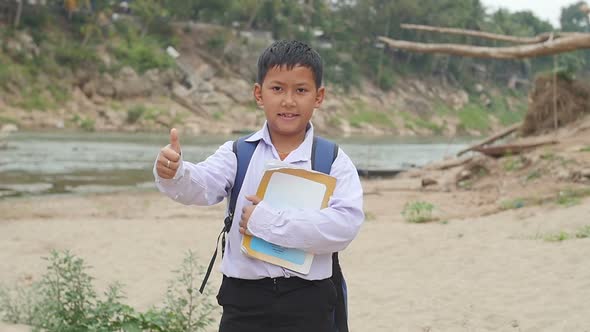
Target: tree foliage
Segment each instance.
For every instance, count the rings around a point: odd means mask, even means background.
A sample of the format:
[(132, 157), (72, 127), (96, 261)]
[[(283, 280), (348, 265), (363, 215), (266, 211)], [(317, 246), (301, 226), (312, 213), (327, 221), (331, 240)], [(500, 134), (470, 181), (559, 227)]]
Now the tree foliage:
[[(167, 25), (171, 22), (190, 21), (220, 24), (232, 28), (270, 31), (275, 39), (303, 39), (318, 49), (325, 59), (327, 81), (337, 83), (347, 87), (359, 85), (363, 77), (386, 89), (394, 86), (397, 76), (408, 75), (435, 75), (470, 87), (475, 80), (488, 79), (505, 82), (514, 75), (526, 78), (553, 67), (553, 58), (499, 62), (492, 60), (457, 58), (450, 56), (414, 54), (384, 49), (376, 43), (376, 36), (388, 36), (392, 38), (422, 42), (438, 42), (461, 43), (488, 46), (504, 46), (499, 42), (480, 40), (468, 37), (443, 35), (402, 29), (399, 24), (408, 23), (469, 29), (519, 36), (531, 36), (556, 30), (550, 23), (539, 18), (530, 11), (509, 12), (503, 8), (489, 13), (480, 0), (424, 0), (419, 2), (412, 0), (297, 0), (135, 0), (130, 2), (132, 14), (140, 24), (139, 37), (154, 34), (166, 41)], [(99, 40), (112, 31), (100, 21), (110, 17), (116, 10), (119, 1), (90, 1), (91, 7), (89, 12), (81, 7), (79, 13), (69, 18), (67, 25), (76, 33), (84, 44), (94, 38)], [(582, 1), (562, 8), (560, 23), (564, 31), (590, 32), (590, 19), (580, 8), (586, 3)], [(573, 70), (587, 70), (588, 52), (583, 51), (560, 56), (557, 63)], [(21, 28), (37, 29), (52, 18), (38, 9), (24, 12)], [(64, 18), (68, 13), (64, 8), (64, 1), (50, 0), (46, 10), (61, 13)]]

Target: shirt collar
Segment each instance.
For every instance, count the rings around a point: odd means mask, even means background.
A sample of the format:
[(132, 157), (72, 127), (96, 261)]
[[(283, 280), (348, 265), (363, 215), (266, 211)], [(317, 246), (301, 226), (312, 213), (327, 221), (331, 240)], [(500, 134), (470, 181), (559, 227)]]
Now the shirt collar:
[[(311, 160), (311, 153), (313, 142), (314, 132), (314, 128), (310, 121), (307, 127), (305, 136), (304, 140), (300, 146), (289, 154), (286, 161), (291, 162), (306, 161)], [(263, 126), (260, 130), (256, 132), (245, 140), (249, 142), (262, 141), (269, 146), (273, 146), (268, 128), (267, 122), (265, 121)]]

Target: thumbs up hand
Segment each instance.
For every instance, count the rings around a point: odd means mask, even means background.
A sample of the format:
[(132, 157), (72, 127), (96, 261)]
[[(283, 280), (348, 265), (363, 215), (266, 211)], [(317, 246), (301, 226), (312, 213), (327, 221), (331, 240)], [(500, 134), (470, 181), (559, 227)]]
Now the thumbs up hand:
[(171, 179), (175, 176), (176, 172), (180, 165), (180, 157), (181, 149), (178, 136), (177, 130), (173, 127), (170, 132), (170, 144), (161, 149), (157, 162), (156, 169), (158, 176), (165, 179)]

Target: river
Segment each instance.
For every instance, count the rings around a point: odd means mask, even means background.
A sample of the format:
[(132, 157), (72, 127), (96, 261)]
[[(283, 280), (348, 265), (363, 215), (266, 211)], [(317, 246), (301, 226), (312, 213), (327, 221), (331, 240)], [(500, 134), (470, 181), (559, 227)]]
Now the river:
[[(0, 198), (47, 194), (102, 192), (109, 192), (141, 188), (148, 189), (154, 188), (151, 170), (160, 147), (168, 143), (168, 136), (164, 134), (144, 133), (96, 133), (62, 132), (18, 132), (2, 139), (5, 145), (0, 151)], [(425, 164), (454, 154), (469, 143), (470, 139), (431, 138), (411, 139), (401, 139), (394, 137), (359, 137), (355, 138), (332, 138), (344, 149), (359, 169), (383, 170), (404, 169)], [(181, 137), (184, 159), (195, 162), (203, 160), (214, 151), (225, 141), (235, 137), (209, 136)]]

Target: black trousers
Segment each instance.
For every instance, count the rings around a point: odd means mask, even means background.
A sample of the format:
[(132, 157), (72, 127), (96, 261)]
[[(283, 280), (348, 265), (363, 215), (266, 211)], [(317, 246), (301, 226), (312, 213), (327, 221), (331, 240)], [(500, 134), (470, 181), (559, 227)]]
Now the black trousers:
[(219, 332), (334, 332), (334, 313), (337, 297), (336, 289), (333, 282), (329, 279), (310, 281), (295, 277), (287, 278), (267, 278), (259, 280), (248, 280), (224, 277), (217, 298), (218, 302), (223, 308)]

